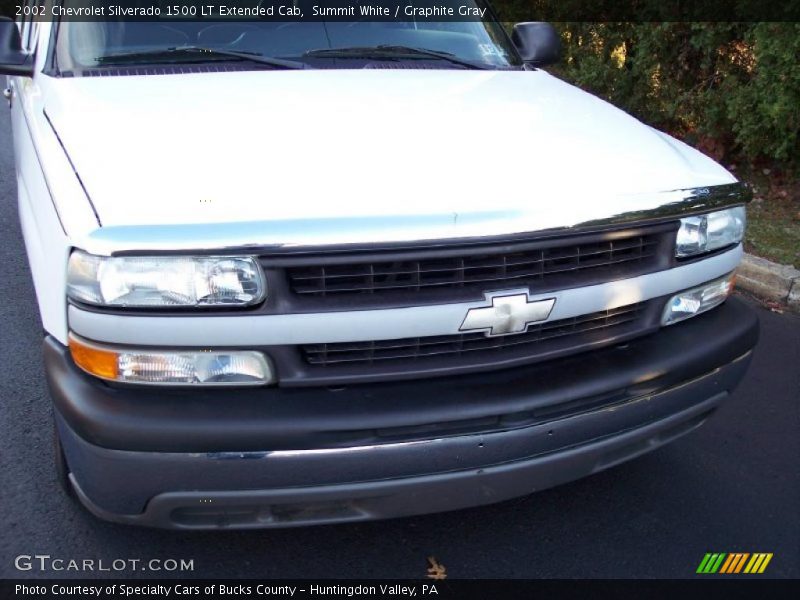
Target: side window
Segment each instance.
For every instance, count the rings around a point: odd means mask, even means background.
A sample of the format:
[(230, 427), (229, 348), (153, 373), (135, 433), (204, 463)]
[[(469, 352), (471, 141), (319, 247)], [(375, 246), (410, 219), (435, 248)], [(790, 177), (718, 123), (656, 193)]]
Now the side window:
[(28, 43), (32, 21), (29, 11), (32, 4), (33, 4), (33, 0), (26, 0), (23, 4), (23, 11), (19, 25), (23, 48), (28, 48)]
[(44, 0), (25, 0), (23, 14), (20, 23), (20, 30), (23, 48), (29, 52), (33, 52), (35, 48), (40, 22), (35, 16), (37, 12), (44, 4)]

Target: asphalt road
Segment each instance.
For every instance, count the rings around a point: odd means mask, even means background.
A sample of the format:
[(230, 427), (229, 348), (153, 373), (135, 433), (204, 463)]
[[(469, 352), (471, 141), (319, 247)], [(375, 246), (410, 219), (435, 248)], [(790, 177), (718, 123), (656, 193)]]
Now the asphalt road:
[[(100, 522), (62, 495), (55, 482), (51, 459), (51, 410), (41, 366), (41, 327), (17, 219), (11, 135), (5, 106), (0, 107), (0, 461), (0, 506), (3, 516), (0, 528), (0, 577), (81, 576), (73, 572), (21, 573), (13, 567), (17, 555), (43, 554), (66, 559), (193, 559), (195, 576), (281, 578), (424, 578), (428, 556), (435, 556), (454, 578), (691, 577), (705, 552), (774, 552), (767, 576), (800, 578), (800, 417), (800, 319), (758, 308), (763, 336), (749, 374), (734, 396), (705, 427), (662, 449), (634, 461), (574, 483), (490, 507), (385, 522), (273, 531), (188, 534), (131, 528)], [(123, 576), (164, 576), (169, 574), (127, 572)]]

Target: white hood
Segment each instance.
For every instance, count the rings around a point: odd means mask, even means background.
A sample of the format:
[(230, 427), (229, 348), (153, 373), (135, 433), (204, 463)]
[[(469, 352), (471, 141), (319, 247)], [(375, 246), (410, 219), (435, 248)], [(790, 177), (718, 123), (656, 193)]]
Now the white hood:
[(712, 160), (643, 124), (610, 105), (543, 72), (508, 72), (397, 70), (306, 71), (252, 72), (62, 79), (54, 86), (58, 91), (45, 108), (104, 226), (196, 224), (382, 216), (471, 215), (495, 211), (522, 215), (530, 223), (550, 224), (549, 213), (580, 214), (581, 221), (619, 211), (622, 197), (735, 182), (734, 178)]

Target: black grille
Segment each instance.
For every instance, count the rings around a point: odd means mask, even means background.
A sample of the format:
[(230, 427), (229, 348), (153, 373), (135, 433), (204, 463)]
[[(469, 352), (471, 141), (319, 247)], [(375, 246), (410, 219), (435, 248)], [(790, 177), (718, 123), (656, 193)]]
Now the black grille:
[(539, 289), (585, 285), (598, 281), (630, 277), (655, 268), (664, 235), (660, 232), (617, 237), (613, 239), (576, 243), (567, 239), (557, 245), (541, 248), (529, 248), (530, 244), (506, 245), (487, 250), (467, 248), (462, 255), (386, 261), (354, 262), (288, 267), (287, 272), (291, 291), (302, 296), (381, 295), (438, 290), (473, 289), (483, 291), (503, 288), (529, 286), (532, 290)]
[(478, 333), (382, 341), (305, 345), (300, 348), (306, 363), (315, 367), (359, 366), (392, 363), (417, 363), (434, 360), (468, 357), (467, 361), (499, 357), (503, 355), (532, 357), (555, 349), (581, 348), (615, 339), (616, 336), (639, 329), (645, 310), (646, 303), (639, 303), (605, 311), (530, 326), (527, 332), (521, 334), (493, 337)]

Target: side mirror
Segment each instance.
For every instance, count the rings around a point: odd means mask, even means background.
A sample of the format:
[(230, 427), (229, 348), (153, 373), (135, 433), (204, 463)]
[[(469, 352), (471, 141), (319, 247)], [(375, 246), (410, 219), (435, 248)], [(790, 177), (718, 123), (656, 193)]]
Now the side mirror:
[(33, 76), (33, 70), (32, 57), (23, 51), (21, 39), (18, 27), (14, 21), (6, 17), (0, 17), (0, 75), (23, 76)]
[(555, 63), (560, 60), (562, 49), (560, 35), (550, 23), (540, 22), (525, 22), (515, 25), (512, 35), (512, 40), (519, 52), (524, 62), (537, 67)]

